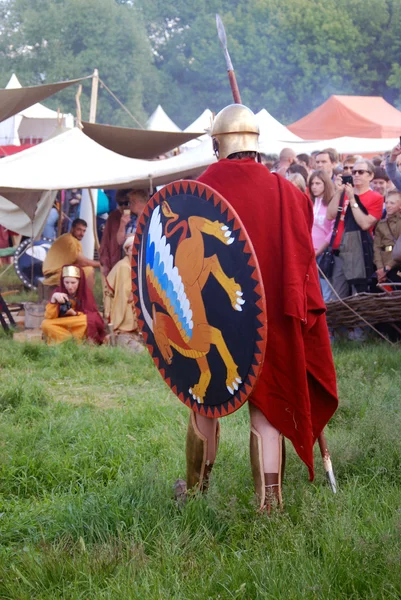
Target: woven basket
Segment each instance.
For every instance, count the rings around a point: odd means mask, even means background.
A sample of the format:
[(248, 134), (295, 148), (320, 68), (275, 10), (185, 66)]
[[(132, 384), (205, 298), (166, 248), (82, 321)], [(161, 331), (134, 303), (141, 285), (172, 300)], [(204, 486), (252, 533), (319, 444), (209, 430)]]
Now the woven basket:
[[(339, 326), (352, 327), (362, 326), (366, 324), (361, 318), (362, 317), (372, 324), (401, 322), (401, 291), (393, 291), (376, 294), (362, 293), (342, 299), (347, 304), (345, 305), (340, 301), (331, 301), (327, 303), (327, 321), (329, 326), (334, 328)], [(357, 315), (348, 308), (348, 306), (358, 313)]]

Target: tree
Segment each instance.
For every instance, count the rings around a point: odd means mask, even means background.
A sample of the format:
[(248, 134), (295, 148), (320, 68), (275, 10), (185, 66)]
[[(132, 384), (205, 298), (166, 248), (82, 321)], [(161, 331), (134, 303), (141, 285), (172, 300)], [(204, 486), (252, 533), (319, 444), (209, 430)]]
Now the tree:
[[(372, 95), (383, 95), (390, 100), (400, 102), (401, 72), (395, 59), (400, 53), (401, 3), (397, 0), (294, 0), (263, 0), (208, 2), (200, 0), (195, 4), (178, 1), (172, 4), (154, 0), (137, 0), (146, 17), (147, 26), (156, 57), (156, 64), (170, 89), (163, 99), (163, 107), (183, 125), (195, 117), (207, 106), (217, 111), (232, 100), (226, 79), (224, 59), (218, 44), (214, 20), (215, 12), (220, 12), (226, 27), (230, 51), (240, 86), (243, 101), (256, 110), (264, 107), (281, 121), (291, 122), (307, 113), (334, 93)], [(388, 89), (390, 84), (394, 91)]]
[[(280, 0), (197, 0), (196, 4), (185, 0), (39, 0), (3, 0), (0, 4), (0, 83), (5, 84), (14, 70), (25, 85), (90, 75), (98, 67), (102, 79), (141, 123), (160, 103), (180, 126), (185, 127), (207, 107), (217, 111), (232, 101), (223, 55), (216, 32), (215, 13), (219, 12), (226, 27), (229, 47), (244, 102), (256, 111), (264, 107), (281, 121), (289, 123), (305, 115), (333, 94), (381, 95), (394, 104), (401, 106), (401, 69), (398, 58), (401, 54), (401, 0)], [(136, 125), (104, 91), (99, 94), (98, 121), (113, 124)], [(48, 102), (56, 108), (62, 100), (62, 110), (75, 112), (74, 89), (70, 88)], [(82, 104), (83, 116), (88, 114), (90, 87), (89, 82), (84, 85)]]
[[(8, 46), (0, 56), (0, 73), (4, 82), (7, 62), (8, 78), (11, 70), (15, 71), (25, 85), (29, 85), (75, 78), (91, 74), (95, 67), (99, 69), (100, 77), (141, 123), (145, 123), (147, 115), (143, 103), (146, 89), (158, 81), (158, 74), (152, 64), (152, 53), (140, 13), (132, 6), (117, 3), (111, 0), (18, 0), (9, 3), (10, 10), (8, 27), (0, 34), (5, 48), (4, 40), (8, 40)], [(136, 126), (132, 120), (118, 105), (105, 90), (99, 94), (98, 111), (98, 121), (113, 124)], [(63, 110), (75, 112), (75, 89), (69, 88), (58, 95), (56, 99), (49, 99), (48, 105), (58, 106), (61, 100)], [(86, 82), (81, 99), (83, 117), (88, 114), (91, 84)]]

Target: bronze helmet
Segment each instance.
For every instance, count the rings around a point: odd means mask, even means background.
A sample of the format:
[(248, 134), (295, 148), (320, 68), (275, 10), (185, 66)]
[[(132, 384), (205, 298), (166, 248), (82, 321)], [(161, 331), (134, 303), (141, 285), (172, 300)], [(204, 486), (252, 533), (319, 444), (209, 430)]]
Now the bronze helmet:
[(260, 131), (254, 113), (247, 107), (240, 104), (232, 104), (222, 109), (216, 116), (213, 122), (211, 133), (214, 143), (215, 151), (218, 159), (226, 158), (233, 153), (244, 151), (252, 151), (259, 152), (258, 139)]

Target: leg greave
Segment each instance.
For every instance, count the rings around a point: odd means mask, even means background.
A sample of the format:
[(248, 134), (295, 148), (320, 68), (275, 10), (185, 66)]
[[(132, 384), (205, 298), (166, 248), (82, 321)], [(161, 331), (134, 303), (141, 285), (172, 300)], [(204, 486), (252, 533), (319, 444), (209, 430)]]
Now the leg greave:
[[(213, 465), (207, 460), (208, 446), (208, 438), (202, 434), (197, 426), (195, 413), (191, 410), (187, 433), (186, 448), (187, 472), (187, 490), (197, 487), (201, 492), (206, 492), (209, 484), (209, 478)], [(220, 428), (219, 423), (217, 420), (216, 439), (216, 448), (217, 450)]]
[(279, 462), (277, 466), (277, 473), (265, 473), (263, 461), (263, 438), (255, 428), (251, 426), (250, 445), (250, 453), (252, 473), (255, 485), (255, 491), (258, 499), (260, 511), (266, 510), (270, 515), (271, 507), (276, 506), (282, 508), (282, 497), (281, 490), (283, 471), (283, 436), (280, 434), (278, 438), (279, 448)]

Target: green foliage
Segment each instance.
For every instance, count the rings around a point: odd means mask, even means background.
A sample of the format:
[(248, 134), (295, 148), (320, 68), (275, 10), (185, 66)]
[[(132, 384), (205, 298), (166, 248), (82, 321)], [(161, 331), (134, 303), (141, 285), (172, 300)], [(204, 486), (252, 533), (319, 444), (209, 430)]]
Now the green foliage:
[[(7, 30), (9, 47), (2, 57), (3, 66), (0, 72), (5, 72), (4, 61), (8, 63), (8, 69), (16, 71), (24, 84), (29, 85), (75, 78), (91, 74), (98, 67), (102, 79), (137, 118), (143, 121), (147, 118), (143, 106), (144, 89), (153, 83), (151, 59), (151, 50), (140, 15), (135, 8), (119, 5), (112, 0), (16, 0), (12, 0)], [(99, 94), (98, 108), (100, 120), (112, 124), (132, 124), (132, 120), (119, 107), (107, 92)], [(56, 100), (50, 99), (48, 104), (56, 106), (62, 101), (64, 110), (68, 109), (75, 113), (75, 89), (70, 88), (59, 94)], [(85, 84), (81, 101), (83, 118), (88, 118), (91, 81)], [(16, 20), (20, 24), (15, 31), (10, 31)]]
[[(256, 111), (264, 107), (281, 121), (290, 122), (306, 114), (334, 93), (369, 95), (383, 95), (391, 100), (400, 102), (400, 80), (396, 60), (401, 47), (399, 36), (401, 21), (401, 6), (398, 0), (355, 0), (325, 0), (325, 2), (305, 0), (283, 0), (279, 3), (269, 0), (252, 0), (248, 2), (211, 2), (201, 1), (191, 5), (177, 2), (163, 10), (164, 2), (138, 1), (147, 15), (148, 31), (156, 41), (157, 63), (164, 75), (169, 77), (170, 93), (163, 104), (170, 114), (183, 121), (182, 99), (189, 99), (191, 106), (183, 110), (195, 118), (207, 105), (216, 111), (232, 101), (225, 70), (224, 58), (217, 39), (214, 17), (219, 12), (226, 27), (229, 49), (236, 72), (243, 101)], [(392, 94), (387, 88), (389, 84), (398, 91)]]
[[(14, 70), (25, 85), (90, 75), (98, 67), (102, 79), (142, 124), (159, 103), (184, 128), (208, 106), (216, 112), (231, 101), (223, 54), (216, 34), (215, 15), (219, 11), (227, 30), (228, 44), (238, 79), (243, 101), (256, 111), (264, 107), (281, 121), (290, 122), (306, 114), (334, 93), (384, 96), (390, 101), (401, 106), (401, 75), (397, 58), (400, 52), (401, 5), (398, 0), (296, 0), (283, 0), (278, 4), (272, 0), (229, 1), (199, 0), (196, 4), (183, 1), (138, 0), (133, 1), (103, 0), (8, 0), (0, 4), (0, 82), (5, 83)], [(122, 125), (135, 125), (130, 118), (105, 91), (99, 94), (98, 121)], [(48, 101), (51, 106), (75, 112), (74, 89), (68, 89)], [(86, 82), (82, 99), (83, 117), (88, 114), (91, 85)]]
[[(7, 0), (0, 3), (0, 83), (5, 84), (13, 71), (28, 85), (89, 75), (98, 67), (102, 79), (142, 124), (159, 103), (184, 128), (207, 107), (217, 111), (232, 101), (223, 55), (217, 36), (214, 15), (219, 12), (226, 27), (229, 49), (236, 72), (243, 101), (256, 111), (264, 107), (277, 118), (289, 123), (306, 114), (333, 94), (380, 95), (401, 107), (401, 73), (398, 59), (401, 49), (401, 3), (397, 0), (282, 0), (279, 4), (273, 0), (200, 0), (196, 2), (149, 0)], [(106, 92), (100, 91), (97, 121), (111, 124), (136, 125)], [(75, 113), (75, 89), (67, 89), (48, 101), (50, 106)], [(91, 84), (89, 80), (84, 86), (82, 101), (83, 117), (88, 115)]]
[(54, 347), (25, 345), (0, 338), (0, 398), (9, 398), (0, 415), (0, 598), (25, 600), (174, 598), (178, 600), (231, 599), (321, 599), (386, 600), (401, 597), (400, 405), (400, 350), (380, 344), (335, 346), (335, 357), (339, 378), (340, 408), (326, 430), (340, 489), (335, 497), (326, 484), (320, 459), (316, 451), (316, 482), (308, 483), (306, 470), (289, 444), (284, 491), (285, 511), (270, 518), (256, 514), (248, 456), (249, 434), (248, 415), (245, 409), (221, 420), (221, 441), (208, 498), (196, 496), (180, 511), (172, 500), (172, 483), (185, 469), (184, 453), (187, 410), (168, 391), (147, 355), (134, 355), (119, 348), (104, 348), (68, 343)]

